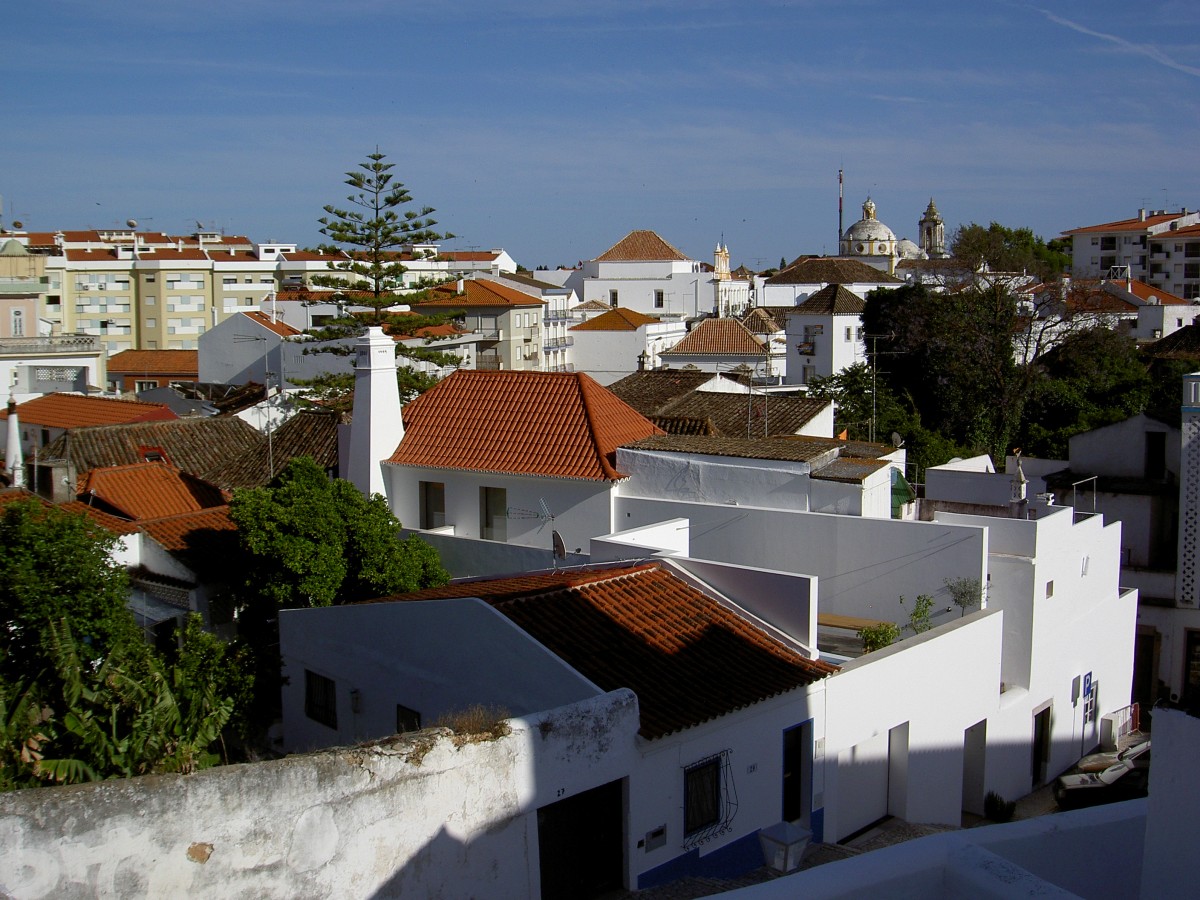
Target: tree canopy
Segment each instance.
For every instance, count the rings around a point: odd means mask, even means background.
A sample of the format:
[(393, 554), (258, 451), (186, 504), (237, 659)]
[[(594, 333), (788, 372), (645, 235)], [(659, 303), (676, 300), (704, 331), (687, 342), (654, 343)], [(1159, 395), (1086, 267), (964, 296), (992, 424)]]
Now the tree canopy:
[(349, 481), (328, 478), (322, 469), (308, 457), (293, 459), (270, 486), (236, 491), (230, 509), (246, 559), (246, 586), (250, 594), (268, 601), (274, 608), (330, 605), (445, 583), (449, 579), (432, 547), (417, 537), (399, 538), (399, 524), (379, 494), (367, 499)]
[(330, 264), (337, 274), (313, 278), (315, 284), (358, 291), (352, 302), (373, 307), (377, 322), (384, 321), (384, 309), (397, 301), (392, 292), (402, 286), (405, 267), (398, 258), (397, 251), (406, 246), (432, 243), (454, 237), (434, 230), (433, 208), (405, 209), (413, 200), (403, 183), (394, 180), (392, 163), (385, 162), (387, 156), (377, 151), (346, 174), (345, 183), (352, 188), (345, 208), (330, 204), (323, 207), (326, 215), (319, 218), (322, 233), (347, 254), (347, 259)]
[(1057, 241), (1047, 242), (1028, 228), (1011, 229), (992, 221), (987, 227), (972, 223), (959, 227), (951, 238), (949, 249), (953, 257), (976, 268), (985, 263), (992, 272), (1029, 273), (1042, 277), (1056, 276), (1069, 269), (1071, 264), (1071, 253)]

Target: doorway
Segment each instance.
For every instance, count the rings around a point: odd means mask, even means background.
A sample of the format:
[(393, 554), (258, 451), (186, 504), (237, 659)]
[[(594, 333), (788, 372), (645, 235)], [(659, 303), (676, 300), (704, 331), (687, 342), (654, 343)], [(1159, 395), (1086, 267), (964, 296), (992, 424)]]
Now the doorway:
[(544, 900), (594, 898), (623, 888), (623, 781), (615, 781), (539, 808), (537, 812), (541, 896)]

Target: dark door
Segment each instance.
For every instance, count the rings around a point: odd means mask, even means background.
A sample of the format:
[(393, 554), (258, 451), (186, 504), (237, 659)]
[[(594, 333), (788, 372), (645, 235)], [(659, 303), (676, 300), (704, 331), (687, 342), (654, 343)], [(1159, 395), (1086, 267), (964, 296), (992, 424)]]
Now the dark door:
[(790, 822), (808, 824), (809, 812), (807, 800), (809, 793), (811, 749), (811, 723), (807, 722), (785, 730), (783, 734), (782, 801), (782, 820)]
[(538, 809), (538, 837), (540, 862), (541, 896), (544, 900), (579, 898), (594, 898), (623, 887), (622, 781), (615, 781)]
[(1031, 765), (1032, 787), (1038, 787), (1046, 781), (1050, 750), (1050, 739), (1051, 707), (1047, 708), (1034, 714), (1031, 754)]

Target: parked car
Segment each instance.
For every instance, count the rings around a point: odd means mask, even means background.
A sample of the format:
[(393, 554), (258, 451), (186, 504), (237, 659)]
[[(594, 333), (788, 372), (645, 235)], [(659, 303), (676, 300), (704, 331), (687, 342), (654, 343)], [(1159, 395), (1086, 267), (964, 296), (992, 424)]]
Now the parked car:
[(1099, 773), (1087, 772), (1062, 775), (1057, 780), (1054, 787), (1054, 795), (1059, 808), (1076, 808), (1126, 800), (1146, 796), (1148, 791), (1149, 768), (1138, 767), (1127, 761), (1118, 761)]
[(1101, 772), (1118, 761), (1130, 762), (1135, 768), (1146, 768), (1150, 765), (1151, 753), (1151, 742), (1148, 737), (1119, 751), (1110, 751), (1091, 754), (1082, 758), (1071, 772)]

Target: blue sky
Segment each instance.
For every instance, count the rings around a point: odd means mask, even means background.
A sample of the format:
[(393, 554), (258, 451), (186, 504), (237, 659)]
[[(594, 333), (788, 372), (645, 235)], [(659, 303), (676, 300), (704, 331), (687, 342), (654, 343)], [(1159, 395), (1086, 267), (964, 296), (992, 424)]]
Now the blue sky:
[(437, 2), (218, 0), (203, 2), (42, 0), (5, 9), (7, 38), (0, 59), (0, 187), (5, 225), (18, 218), (32, 229), (107, 227), (135, 217), (148, 230), (194, 231), (195, 221), (252, 237), (316, 244), (322, 205), (344, 200), (343, 173), (379, 146), (419, 204), (432, 206), (456, 249), (504, 247), (525, 266), (568, 264), (598, 255), (634, 228), (652, 228), (693, 257), (707, 259), (722, 236), (736, 264), (762, 268), (803, 253), (837, 252), (837, 170), (845, 169), (846, 226), (858, 218), (868, 193), (898, 237), (911, 237), (931, 195), (951, 228), (972, 221), (1031, 227), (1041, 235), (1134, 215), (1138, 207), (1200, 207), (1200, 3), (1097, 0), (933, 3), (641, 0)]

